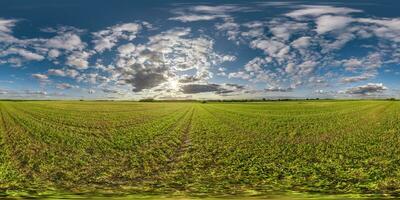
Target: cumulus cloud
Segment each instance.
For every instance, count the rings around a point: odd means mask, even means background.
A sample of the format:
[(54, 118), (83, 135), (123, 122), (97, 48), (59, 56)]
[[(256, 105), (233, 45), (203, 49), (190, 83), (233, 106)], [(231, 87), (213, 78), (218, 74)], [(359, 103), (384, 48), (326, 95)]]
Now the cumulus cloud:
[(205, 93), (212, 92), (216, 94), (226, 94), (236, 92), (244, 89), (244, 86), (239, 85), (235, 84), (226, 84), (222, 85), (216, 84), (212, 84), (208, 83), (210, 84), (190, 84), (182, 85), (181, 88), (182, 93), (186, 94), (190, 94)]
[(382, 83), (367, 83), (369, 84), (353, 87), (354, 88), (349, 88), (343, 92), (347, 94), (364, 95), (370, 95), (378, 93), (381, 93), (388, 89), (389, 88), (385, 87)]
[(318, 34), (322, 34), (335, 30), (339, 30), (344, 28), (350, 23), (353, 21), (353, 18), (345, 16), (337, 16), (329, 15), (326, 15), (319, 17), (316, 21), (317, 26), (316, 31)]
[(318, 63), (316, 61), (308, 60), (302, 63), (298, 66), (300, 70), (299, 71), (300, 74), (309, 74), (317, 67)]
[(11, 19), (6, 19), (0, 18), (0, 42), (9, 43), (15, 42), (17, 40), (12, 34), (12, 29), (16, 24), (18, 21), (19, 20)]
[(12, 19), (4, 19), (0, 18), (0, 32), (11, 32), (12, 29), (15, 25), (17, 21), (18, 20)]
[[(143, 90), (144, 89), (149, 89), (155, 87), (164, 82), (167, 80), (167, 74), (166, 76), (167, 68), (163, 67), (158, 67), (156, 68), (152, 68), (137, 70), (131, 73), (127, 73), (124, 75), (129, 77), (125, 79), (124, 78), (125, 83), (130, 84), (134, 87), (132, 90), (134, 92), (139, 92)], [(141, 66), (137, 66), (138, 68)], [(135, 67), (135, 64), (134, 66), (131, 67)]]
[(252, 48), (259, 49), (263, 50), (265, 53), (271, 56), (276, 57), (280, 55), (279, 53), (283, 50), (284, 51), (288, 46), (286, 45), (282, 42), (275, 40), (271, 40), (259, 39), (261, 40), (256, 40), (252, 41), (250, 45), (251, 45)]
[(386, 18), (382, 19), (366, 18), (360, 18), (355, 20), (357, 20), (357, 22), (364, 23), (369, 25), (371, 25), (367, 27), (370, 28), (365, 31), (365, 33), (372, 32), (376, 37), (381, 38), (392, 40), (396, 42), (400, 42), (400, 18), (392, 18), (394, 19)]
[(0, 56), (2, 56), (17, 55), (28, 61), (40, 61), (44, 59), (44, 56), (38, 54), (21, 48), (19, 48), (12, 47), (0, 53)]
[[(42, 61), (46, 59), (56, 64), (60, 64), (60, 61), (57, 59), (67, 54), (67, 55), (73, 52), (80, 52), (86, 47), (86, 43), (81, 40), (80, 35), (84, 30), (77, 29), (72, 27), (46, 28), (41, 30), (47, 32), (52, 36), (48, 38), (26, 38), (20, 39), (15, 37), (11, 35), (13, 31), (10, 29), (14, 26), (8, 25), (12, 22), (8, 21), (6, 28), (0, 28), (4, 31), (8, 31), (6, 33), (0, 31), (0, 39), (0, 43), (6, 42), (12, 45), (6, 45), (11, 47), (2, 50), (0, 57), (5, 57), (7, 61), (0, 61), (0, 63), (8, 63), (12, 64), (16, 66), (21, 66), (24, 62), (35, 61)], [(1, 38), (8, 38), (4, 42)], [(13, 20), (11, 21), (15, 23), (17, 21)]]
[(125, 56), (130, 56), (128, 55), (134, 52), (136, 48), (134, 44), (130, 43), (126, 44), (125, 44), (118, 47), (118, 53), (119, 51), (120, 55)]
[(105, 93), (113, 94), (117, 94), (121, 92), (120, 91), (115, 89), (104, 88), (101, 90)]
[(311, 44), (311, 42), (312, 38), (308, 36), (304, 36), (299, 38), (298, 38), (292, 42), (291, 43), (292, 46), (297, 49), (307, 49)]
[(340, 61), (345, 69), (348, 71), (367, 70), (365, 71), (374, 70), (382, 66), (383, 62), (382, 59), (383, 59), (381, 54), (377, 52), (372, 52), (374, 53), (370, 53), (366, 56), (361, 58), (353, 58), (345, 59)]
[(290, 87), (283, 88), (281, 87), (270, 87), (265, 89), (263, 89), (267, 92), (289, 92), (293, 91), (294, 88)]
[(112, 48), (116, 45), (118, 41), (122, 39), (126, 40), (131, 41), (137, 37), (137, 35), (142, 28), (142, 25), (138, 23), (127, 23), (123, 24), (119, 24), (94, 33), (93, 34), (93, 35), (95, 39), (93, 41), (95, 50), (100, 53), (106, 50), (108, 50)]
[(68, 83), (59, 83), (61, 84), (57, 84), (56, 87), (58, 89), (64, 90), (78, 87), (73, 85), (72, 85)]
[(91, 54), (87, 52), (83, 51), (79, 52), (74, 52), (70, 55), (67, 58), (66, 64), (69, 66), (73, 67), (79, 70), (87, 69), (89, 66), (88, 58), (89, 58)]
[[(256, 8), (251, 5), (242, 6), (233, 4), (212, 6), (208, 5), (178, 5), (172, 12), (173, 16), (169, 20), (185, 22), (216, 20), (210, 27), (211, 31), (175, 27), (164, 29), (152, 25), (147, 22), (136, 22), (113, 25), (93, 33), (67, 26), (41, 29), (47, 37), (29, 38), (18, 38), (14, 36), (13, 29), (18, 20), (0, 18), (0, 64), (7, 64), (13, 66), (21, 66), (26, 62), (42, 62), (56, 69), (45, 68), (33, 77), (43, 82), (53, 79), (72, 79), (78, 83), (87, 83), (96, 88), (130, 87), (133, 92), (139, 93), (143, 91), (173, 93), (180, 89), (191, 94), (204, 93), (199, 91), (207, 91), (217, 94), (232, 94), (241, 90), (227, 84), (212, 84), (214, 73), (219, 76), (251, 83), (261, 83), (270, 87), (262, 92), (282, 92), (294, 90), (298, 86), (310, 87), (314, 90), (322, 85), (359, 82), (373, 78), (380, 72), (380, 68), (400, 61), (400, 22), (399, 18), (360, 17), (361, 10), (336, 6), (295, 5), (284, 7), (290, 10), (285, 14), (268, 18), (251, 21), (235, 16), (236, 12), (253, 12)], [(238, 45), (246, 45), (252, 49), (251, 58), (243, 60), (246, 56), (240, 55), (243, 46), (225, 53), (217, 52), (215, 46), (219, 48), (221, 35)], [(353, 45), (352, 41), (363, 43), (367, 41), (369, 45), (360, 45), (358, 54), (341, 54), (346, 45)], [(104, 59), (95, 56), (111, 49)], [(135, 40), (142, 31), (146, 33), (142, 38)], [(231, 61), (233, 65), (223, 65)], [(87, 45), (90, 40), (94, 45)], [(217, 41), (211, 36), (217, 36)], [(232, 53), (239, 56), (228, 55)], [(315, 80), (323, 80), (323, 83)]]
[(201, 80), (202, 79), (195, 76), (190, 76), (184, 75), (180, 80), (179, 78), (179, 82), (182, 83), (189, 83), (196, 82)]
[(305, 6), (300, 6), (300, 9), (290, 12), (286, 14), (285, 15), (289, 17), (296, 18), (311, 17), (315, 17), (320, 16), (325, 14), (329, 14), (344, 15), (352, 13), (362, 12), (361, 10), (348, 8), (346, 7), (323, 6), (317, 5), (319, 6), (313, 5), (307, 5)]
[(49, 93), (43, 90), (4, 90), (0, 89), (0, 95), (4, 96), (6, 98), (16, 98), (16, 99), (20, 98), (24, 99), (29, 98), (41, 98), (49, 96), (58, 96), (60, 95), (56, 93), (52, 94), (54, 93), (49, 94)]
[(64, 71), (59, 69), (49, 69), (48, 71), (48, 75), (61, 76), (65, 76), (66, 75)]
[(49, 58), (53, 59), (58, 57), (62, 54), (61, 53), (59, 50), (55, 49), (51, 49), (48, 53)]
[(350, 83), (362, 81), (367, 80), (375, 76), (377, 74), (373, 73), (365, 73), (363, 74), (358, 76), (344, 77), (341, 79), (341, 82), (346, 83)]
[(236, 72), (232, 72), (228, 74), (228, 78), (237, 78), (247, 80), (251, 79), (252, 76), (248, 73), (243, 71), (240, 71)]
[(48, 76), (44, 74), (43, 74), (35, 73), (37, 74), (32, 74), (32, 77), (39, 80), (39, 81), (43, 82), (48, 81)]
[(195, 5), (197, 6), (192, 6), (181, 8), (180, 8), (173, 10), (173, 14), (177, 15), (179, 16), (172, 17), (168, 19), (173, 20), (184, 22), (205, 21), (214, 20), (220, 18), (228, 18), (230, 17), (230, 13), (242, 11), (250, 10), (250, 8), (245, 6), (231, 5), (207, 6), (209, 5)]
[(301, 31), (305, 31), (308, 27), (307, 23), (298, 22), (290, 21), (279, 19), (274, 19), (267, 23), (267, 26), (272, 34), (279, 39), (285, 41), (289, 40), (292, 35)]
[(215, 26), (218, 31), (221, 31), (226, 32), (227, 36), (228, 34), (228, 40), (232, 40), (235, 41), (237, 40), (239, 35), (240, 35), (240, 26), (237, 22), (236, 24), (232, 18), (226, 18), (224, 23), (220, 23), (215, 25)]
[(48, 94), (46, 91), (38, 91), (28, 90), (24, 90), (23, 94), (34, 95), (44, 96)]
[[(113, 74), (113, 79), (118, 81), (121, 84), (130, 84), (133, 88), (133, 92), (140, 92), (145, 89), (150, 89), (158, 86), (170, 80), (177, 75), (178, 72), (184, 72), (190, 70), (195, 70), (195, 76), (196, 80), (208, 80), (212, 75), (208, 69), (213, 66), (223, 62), (232, 61), (237, 58), (233, 56), (220, 54), (215, 53), (213, 47), (214, 43), (211, 39), (203, 37), (192, 38), (190, 34), (192, 29), (186, 28), (175, 28), (149, 37), (149, 42), (133, 46), (128, 44), (118, 47), (119, 57), (117, 61), (117, 67)], [(189, 81), (184, 74), (178, 82)]]
[[(81, 50), (85, 48), (85, 44), (77, 34), (72, 32), (66, 32), (49, 39), (45, 42), (45, 46), (49, 48), (56, 49), (58, 49), (70, 51), (77, 50)], [(49, 53), (56, 57), (57, 53), (53, 51), (53, 52)]]
[(64, 69), (66, 70), (60, 69), (49, 69), (47, 73), (48, 75), (53, 76), (68, 77), (72, 78), (76, 78), (79, 74), (80, 73), (76, 70), (72, 69)]
[(214, 20), (214, 19), (227, 17), (227, 15), (208, 15), (202, 14), (204, 15), (192, 14), (187, 14), (179, 16), (175, 17), (168, 18), (171, 20), (175, 20), (185, 22), (203, 21)]

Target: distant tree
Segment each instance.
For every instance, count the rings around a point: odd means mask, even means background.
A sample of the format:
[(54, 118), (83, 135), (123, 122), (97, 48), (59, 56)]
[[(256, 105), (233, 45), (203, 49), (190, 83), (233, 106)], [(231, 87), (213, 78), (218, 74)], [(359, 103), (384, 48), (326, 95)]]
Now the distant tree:
[(143, 99), (140, 99), (139, 102), (152, 102), (156, 101), (152, 98), (147, 98)]

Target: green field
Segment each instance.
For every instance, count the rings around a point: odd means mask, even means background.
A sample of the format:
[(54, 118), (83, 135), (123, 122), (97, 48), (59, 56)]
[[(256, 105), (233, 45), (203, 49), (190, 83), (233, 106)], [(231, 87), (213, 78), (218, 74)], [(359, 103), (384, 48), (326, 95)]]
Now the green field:
[(281, 194), (289, 193), (344, 194), (400, 195), (400, 102), (394, 101), (302, 101), (247, 103), (164, 103), (50, 101), (0, 101), (0, 196), (15, 195), (37, 195), (58, 192), (86, 194), (140, 194), (147, 195), (218, 196), (234, 195), (243, 196)]

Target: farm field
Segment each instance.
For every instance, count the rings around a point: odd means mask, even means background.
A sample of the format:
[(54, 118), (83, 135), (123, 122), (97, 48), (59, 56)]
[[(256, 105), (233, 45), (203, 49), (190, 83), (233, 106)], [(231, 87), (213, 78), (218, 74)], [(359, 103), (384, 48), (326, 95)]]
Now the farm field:
[(59, 192), (86, 194), (123, 194), (205, 196), (235, 195), (249, 197), (275, 194), (298, 193), (329, 195), (385, 195), (400, 196), (400, 101), (366, 101), (303, 101), (244, 103), (210, 103), (182, 102), (176, 103), (158, 102), (148, 103), (126, 102), (30, 101), (0, 101), (0, 196), (37, 196)]

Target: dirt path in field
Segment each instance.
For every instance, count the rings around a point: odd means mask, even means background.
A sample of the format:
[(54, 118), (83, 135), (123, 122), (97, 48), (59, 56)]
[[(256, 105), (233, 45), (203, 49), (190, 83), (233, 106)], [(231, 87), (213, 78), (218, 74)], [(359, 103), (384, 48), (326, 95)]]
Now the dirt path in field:
[(188, 121), (186, 126), (183, 131), (181, 139), (181, 143), (180, 145), (173, 156), (170, 159), (170, 163), (179, 162), (182, 156), (188, 149), (190, 145), (190, 135), (189, 135), (192, 124), (194, 112), (195, 109), (193, 107)]
[(195, 108), (191, 108), (180, 120), (184, 120), (184, 122), (181, 126), (181, 130), (180, 141), (179, 146), (175, 147), (174, 151), (170, 157), (169, 157), (167, 162), (159, 169), (154, 171), (151, 175), (146, 178), (142, 179), (142, 180), (151, 182), (156, 181), (164, 181), (176, 175), (176, 173), (184, 162), (183, 160), (185, 152), (187, 152), (190, 146), (191, 141), (190, 136), (190, 132), (192, 125), (193, 118), (195, 110)]

